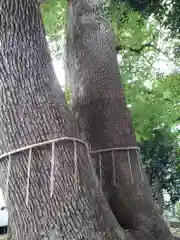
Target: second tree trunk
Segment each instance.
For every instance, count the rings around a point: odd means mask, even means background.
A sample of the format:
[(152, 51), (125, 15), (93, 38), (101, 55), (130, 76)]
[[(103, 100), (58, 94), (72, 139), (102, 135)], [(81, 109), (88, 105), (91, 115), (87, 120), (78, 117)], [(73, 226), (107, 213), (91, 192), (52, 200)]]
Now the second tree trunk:
[[(67, 62), (69, 69), (69, 75), (73, 81), (72, 92), (72, 105), (74, 113), (78, 120), (82, 135), (88, 143), (93, 151), (104, 149), (123, 147), (127, 148), (136, 146), (136, 140), (122, 87), (120, 81), (115, 45), (113, 34), (105, 24), (100, 21), (99, 13), (97, 9), (97, 5), (91, 6), (85, 1), (79, 0), (77, 4), (73, 3), (69, 9), (69, 13), (74, 22), (69, 23), (68, 27), (67, 48)], [(102, 154), (94, 153), (93, 157), (98, 174), (104, 191), (114, 214), (123, 228), (129, 229), (137, 240), (143, 239), (171, 240), (172, 236), (165, 222), (160, 215), (153, 202), (151, 192), (142, 169), (137, 151), (125, 149), (126, 150), (114, 151), (114, 162), (111, 150)]]

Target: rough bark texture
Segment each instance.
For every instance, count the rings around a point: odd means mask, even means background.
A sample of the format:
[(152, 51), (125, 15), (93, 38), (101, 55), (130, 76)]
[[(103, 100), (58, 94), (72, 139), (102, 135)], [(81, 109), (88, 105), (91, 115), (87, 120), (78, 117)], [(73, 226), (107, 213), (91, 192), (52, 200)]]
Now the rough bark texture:
[[(67, 27), (68, 32), (67, 43), (67, 61), (69, 69), (69, 77), (73, 80), (72, 95), (72, 106), (79, 123), (82, 133), (93, 151), (101, 149), (121, 147), (127, 147), (136, 146), (136, 141), (132, 125), (120, 80), (113, 34), (100, 18), (97, 7), (97, 5), (89, 5), (87, 0), (77, 0), (72, 3), (69, 9), (69, 14), (73, 20)], [(102, 154), (102, 171), (103, 189), (108, 199), (110, 205), (117, 219), (123, 228), (130, 230), (137, 240), (146, 239), (171, 240), (172, 236), (165, 222), (161, 217), (152, 200), (152, 195), (149, 187), (146, 181), (142, 181), (138, 160), (135, 150), (131, 150), (130, 153), (133, 181), (131, 177), (131, 170), (129, 166), (127, 151), (116, 151), (115, 156), (116, 186), (113, 186), (113, 169), (111, 152)], [(96, 155), (94, 155), (95, 163), (97, 167), (97, 174), (99, 171), (99, 163)]]
[[(68, 136), (79, 137), (77, 125), (65, 105), (64, 97), (54, 73), (46, 42), (40, 14), (36, 0), (7, 0), (1, 2), (0, 25), (0, 41), (1, 45), (0, 60), (0, 154), (31, 144), (48, 140), (63, 136)], [(29, 199), (28, 205), (25, 204), (27, 178), (28, 152), (26, 151), (12, 156), (9, 184), (9, 194), (8, 205), (10, 225), (13, 240), (19, 240), (64, 239), (68, 240), (75, 239), (130, 239), (119, 226), (110, 209), (105, 198), (102, 193), (97, 184), (95, 175), (93, 175), (85, 147), (77, 144), (78, 152), (78, 167), (79, 183), (78, 198), (75, 193), (74, 174), (73, 143), (69, 142), (63, 142), (55, 144), (54, 194), (50, 199), (50, 171), (51, 145), (33, 149), (30, 176)], [(0, 187), (5, 191), (6, 176), (7, 172), (8, 159), (7, 157), (0, 160)]]

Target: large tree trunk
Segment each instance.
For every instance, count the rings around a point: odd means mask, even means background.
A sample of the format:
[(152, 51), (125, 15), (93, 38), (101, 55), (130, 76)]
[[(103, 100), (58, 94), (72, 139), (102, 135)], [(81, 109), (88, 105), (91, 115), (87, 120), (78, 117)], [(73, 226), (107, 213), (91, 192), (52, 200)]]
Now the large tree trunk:
[[(93, 151), (104, 149), (123, 147), (131, 147), (136, 146), (136, 140), (124, 95), (120, 80), (113, 34), (109, 29), (100, 19), (99, 13), (97, 9), (97, 5), (91, 5), (85, 0), (79, 0), (72, 3), (69, 9), (70, 18), (73, 22), (69, 23), (68, 27), (67, 46), (67, 62), (69, 69), (69, 75), (73, 81), (72, 96), (72, 107), (78, 120), (82, 133)], [(112, 158), (112, 151), (106, 152), (101, 154), (102, 160), (100, 165), (98, 159), (98, 154), (93, 154), (97, 168), (97, 172), (101, 173), (102, 186), (111, 207), (119, 223), (126, 229), (130, 229), (137, 240), (144, 239), (156, 239), (160, 240), (173, 238), (165, 222), (161, 217), (152, 200), (152, 195), (149, 187), (144, 179), (137, 152), (133, 150), (120, 151), (114, 151), (114, 168)], [(130, 163), (128, 160), (128, 152), (130, 156)]]
[[(63, 141), (55, 144), (54, 169), (54, 193), (50, 197), (50, 180), (52, 148), (51, 144), (33, 148), (30, 169), (30, 174), (28, 174), (28, 150), (11, 155), (11, 165), (8, 157), (0, 157), (0, 184), (5, 194), (7, 179), (7, 173), (10, 169), (9, 183), (8, 181), (9, 190), (8, 205), (10, 225), (13, 240), (40, 240), (49, 235), (49, 239), (67, 239), (126, 239), (126, 235), (115, 219), (99, 186), (88, 157), (87, 148), (82, 144), (77, 144), (77, 161), (79, 181), (76, 186), (75, 177), (74, 146), (72, 141)], [(65, 105), (64, 97), (54, 73), (46, 42), (37, 1), (33, 0), (7, 0), (1, 2), (0, 27), (0, 41), (1, 45), (0, 58), (0, 147), (0, 155), (24, 146), (66, 136), (79, 138), (78, 129), (74, 119)], [(29, 178), (29, 189), (26, 193), (27, 183)], [(27, 192), (29, 193), (28, 204), (26, 202)]]

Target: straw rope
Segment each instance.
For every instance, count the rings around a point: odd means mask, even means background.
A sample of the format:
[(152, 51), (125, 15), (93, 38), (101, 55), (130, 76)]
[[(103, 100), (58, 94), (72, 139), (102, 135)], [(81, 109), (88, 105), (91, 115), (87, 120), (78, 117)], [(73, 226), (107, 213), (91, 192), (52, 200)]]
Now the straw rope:
[[(74, 144), (74, 150), (75, 178), (75, 191), (77, 196), (78, 189), (78, 185), (77, 187), (78, 181), (78, 170), (77, 151), (77, 143), (83, 144), (86, 148), (89, 153), (89, 150), (87, 144), (83, 141), (77, 138), (71, 137), (61, 137), (63, 138), (58, 138), (47, 141), (42, 142), (23, 147), (3, 154), (0, 157), (0, 162), (3, 158), (8, 157), (7, 175), (6, 179), (5, 194), (6, 203), (8, 199), (9, 182), (11, 167), (11, 161), (12, 155), (28, 150), (29, 152), (28, 160), (27, 173), (26, 197), (25, 201), (27, 206), (28, 205), (29, 195), (30, 175), (31, 162), (32, 158), (32, 153), (33, 149), (42, 146), (52, 144), (51, 157), (51, 165), (50, 184), (50, 197), (54, 196), (53, 195), (54, 187), (54, 175), (55, 155), (55, 143), (62, 141), (72, 141)], [(89, 158), (89, 154), (88, 152), (88, 156)]]
[[(139, 168), (142, 181), (144, 180), (142, 169), (142, 166), (140, 156), (140, 148), (135, 146), (131, 146), (133, 147), (121, 147), (113, 148), (101, 149), (89, 152), (93, 155), (94, 154), (98, 154), (99, 163), (101, 161), (102, 157), (101, 155), (104, 153), (108, 152), (112, 152), (112, 159), (113, 177), (113, 185), (116, 186), (116, 174), (115, 159), (114, 155), (115, 151), (127, 151), (128, 160), (128, 164), (130, 173), (130, 176), (132, 184), (134, 184), (134, 180), (132, 171), (130, 155), (130, 150), (135, 150), (136, 152), (138, 163), (138, 168)], [(102, 174), (102, 170), (100, 168), (100, 181), (102, 184), (102, 178), (101, 180)], [(101, 166), (102, 168), (102, 163)]]
[(95, 177), (95, 173), (94, 173), (90, 155), (97, 154), (98, 154), (99, 164), (99, 168), (100, 186), (102, 187), (103, 182), (102, 181), (102, 153), (111, 152), (112, 152), (112, 157), (113, 179), (113, 185), (116, 186), (116, 174), (115, 157), (114, 155), (115, 151), (127, 151), (128, 159), (128, 164), (130, 172), (130, 176), (132, 184), (134, 184), (134, 181), (132, 172), (130, 154), (130, 150), (136, 150), (137, 157), (138, 161), (138, 165), (140, 172), (142, 180), (143, 180), (142, 165), (141, 166), (140, 153), (140, 149), (137, 147), (123, 147), (113, 148), (101, 149), (94, 151), (89, 151), (88, 145), (83, 141), (80, 139), (72, 137), (61, 137), (63, 138), (58, 138), (34, 144), (11, 151), (7, 153), (2, 154), (0, 157), (0, 162), (3, 158), (8, 157), (7, 175), (6, 180), (5, 195), (6, 202), (8, 198), (9, 181), (11, 168), (11, 156), (24, 151), (29, 151), (28, 161), (27, 172), (26, 198), (26, 205), (28, 205), (29, 194), (30, 176), (30, 170), (31, 166), (32, 154), (33, 149), (42, 146), (50, 144), (52, 144), (51, 155), (51, 164), (50, 185), (50, 197), (54, 196), (53, 195), (54, 187), (54, 176), (55, 154), (55, 143), (62, 141), (72, 141), (74, 146), (74, 163), (75, 187), (75, 191), (76, 197), (78, 194), (78, 168), (77, 147), (77, 143), (83, 144), (86, 148), (88, 153), (88, 158), (90, 162), (91, 169)]

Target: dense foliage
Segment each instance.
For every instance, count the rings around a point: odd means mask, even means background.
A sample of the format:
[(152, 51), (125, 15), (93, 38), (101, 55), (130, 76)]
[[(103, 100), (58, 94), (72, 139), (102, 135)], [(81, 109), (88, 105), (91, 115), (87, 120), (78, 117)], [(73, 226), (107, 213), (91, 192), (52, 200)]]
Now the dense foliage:
[(173, 133), (169, 128), (165, 127), (163, 128), (154, 130), (152, 134), (151, 138), (141, 141), (139, 144), (141, 148), (142, 159), (145, 167), (146, 172), (148, 176), (149, 182), (153, 190), (154, 198), (160, 206), (162, 208), (169, 206), (169, 202), (163, 200), (163, 195), (164, 192), (169, 194), (171, 203), (174, 204), (179, 200), (180, 196), (180, 173), (177, 169), (179, 168), (180, 161), (179, 152), (178, 154), (179, 149), (177, 137), (177, 132)]
[(143, 1), (131, 0), (113, 0), (112, 3), (113, 4), (117, 5), (123, 3), (121, 2), (125, 3), (133, 9), (133, 10), (138, 11), (145, 17), (152, 15), (150, 14), (154, 14), (161, 24), (163, 26), (167, 28), (171, 31), (171, 36), (179, 36), (180, 32), (180, 1), (178, 0), (163, 1), (161, 0), (147, 0)]

